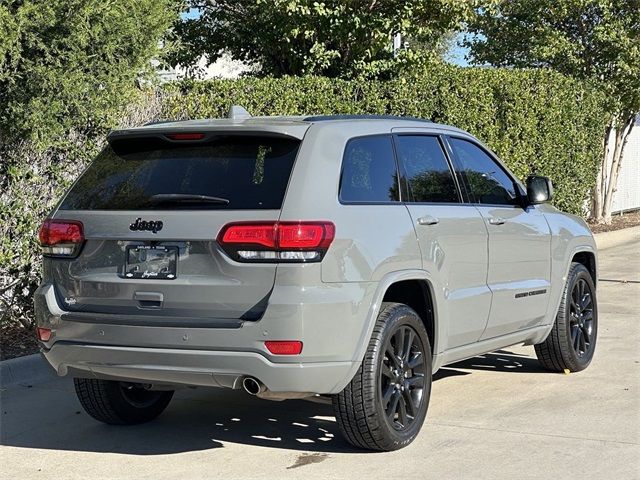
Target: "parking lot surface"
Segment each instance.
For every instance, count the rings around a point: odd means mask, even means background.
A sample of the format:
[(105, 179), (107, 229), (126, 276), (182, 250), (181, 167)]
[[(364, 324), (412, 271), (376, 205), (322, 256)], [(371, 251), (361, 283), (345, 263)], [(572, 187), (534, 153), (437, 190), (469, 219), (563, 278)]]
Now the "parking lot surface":
[(416, 441), (406, 449), (389, 453), (371, 453), (354, 450), (341, 438), (330, 406), (304, 401), (271, 402), (250, 397), (243, 392), (202, 389), (178, 391), (170, 407), (154, 422), (142, 426), (118, 427), (99, 424), (84, 413), (74, 395), (71, 379), (55, 379), (1, 386), (0, 399), (0, 479), (98, 479), (123, 478), (142, 479), (331, 478), (447, 478), (458, 479), (547, 478), (640, 479), (640, 245), (631, 243), (601, 251), (599, 291), (600, 319), (598, 342), (594, 361), (586, 371), (570, 375), (548, 373), (539, 367), (532, 347), (512, 347), (441, 369), (435, 377), (427, 421)]

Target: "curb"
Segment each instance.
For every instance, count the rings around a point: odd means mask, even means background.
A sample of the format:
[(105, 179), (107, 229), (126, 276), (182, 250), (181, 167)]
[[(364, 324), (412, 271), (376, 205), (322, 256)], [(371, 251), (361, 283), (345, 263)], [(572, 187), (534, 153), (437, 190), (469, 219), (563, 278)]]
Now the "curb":
[(623, 229), (606, 232), (598, 233), (594, 235), (598, 250), (606, 249), (618, 246), (627, 243), (634, 242), (640, 244), (640, 226), (636, 226)]
[(6, 360), (0, 362), (0, 385), (5, 386), (26, 382), (31, 383), (41, 383), (56, 378), (54, 372), (47, 364), (40, 354), (33, 354), (22, 357)]

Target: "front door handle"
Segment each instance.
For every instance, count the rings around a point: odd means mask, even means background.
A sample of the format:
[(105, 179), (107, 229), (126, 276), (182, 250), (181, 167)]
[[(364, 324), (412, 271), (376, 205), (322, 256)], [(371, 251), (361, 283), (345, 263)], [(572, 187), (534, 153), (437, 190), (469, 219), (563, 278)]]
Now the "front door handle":
[(418, 219), (418, 224), (421, 225), (435, 225), (439, 223), (439, 219), (430, 215), (426, 215)]
[(489, 223), (492, 225), (502, 225), (504, 224), (506, 220), (503, 218), (497, 217), (493, 217), (489, 219)]

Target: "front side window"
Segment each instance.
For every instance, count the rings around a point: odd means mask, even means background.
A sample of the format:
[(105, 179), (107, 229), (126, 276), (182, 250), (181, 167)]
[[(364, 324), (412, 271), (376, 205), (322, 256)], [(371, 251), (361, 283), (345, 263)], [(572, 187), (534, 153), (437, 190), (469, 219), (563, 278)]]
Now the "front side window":
[(433, 136), (413, 135), (402, 135), (397, 137), (396, 147), (400, 164), (403, 168), (407, 178), (411, 200), (416, 202), (458, 203), (459, 199), (455, 182), (444, 153), (437, 137)]
[(482, 149), (470, 141), (451, 137), (450, 142), (454, 153), (459, 163), (459, 167), (470, 189), (471, 201), (480, 204), (505, 205), (518, 205), (518, 199), (514, 182), (501, 166)]
[(378, 203), (399, 201), (397, 171), (392, 144), (391, 136), (381, 135), (351, 139), (348, 143), (343, 158), (340, 192), (340, 201), (345, 202)]

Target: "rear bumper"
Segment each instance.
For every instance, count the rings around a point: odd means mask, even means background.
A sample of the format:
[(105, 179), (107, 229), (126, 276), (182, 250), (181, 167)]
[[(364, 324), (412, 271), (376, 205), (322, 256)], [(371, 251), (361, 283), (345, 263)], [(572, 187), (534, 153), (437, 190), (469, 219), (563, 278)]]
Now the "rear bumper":
[[(240, 388), (241, 377), (252, 376), (264, 383), (272, 392), (303, 392), (327, 394), (339, 393), (352, 378), (359, 365), (358, 351), (366, 332), (367, 319), (376, 284), (348, 284), (312, 287), (276, 286), (271, 296), (268, 307), (261, 321), (246, 322), (235, 328), (203, 328), (168, 326), (127, 325), (125, 321), (106, 323), (102, 317), (89, 321), (79, 321), (59, 308), (52, 285), (44, 284), (35, 293), (37, 325), (53, 329), (52, 339), (43, 345), (43, 355), (59, 375), (66, 375), (156, 383)], [(264, 347), (265, 340), (302, 340), (304, 347), (301, 355), (274, 356)]]
[(256, 377), (274, 392), (338, 393), (342, 387), (337, 385), (349, 374), (353, 367), (353, 362), (303, 363), (275, 364), (258, 353), (246, 352), (160, 349), (99, 345), (76, 344), (58, 341), (50, 350), (43, 351), (43, 355), (59, 375), (120, 380), (133, 380), (146, 383), (163, 384), (178, 384), (230, 388), (234, 389), (241, 388), (241, 380), (246, 376)]

